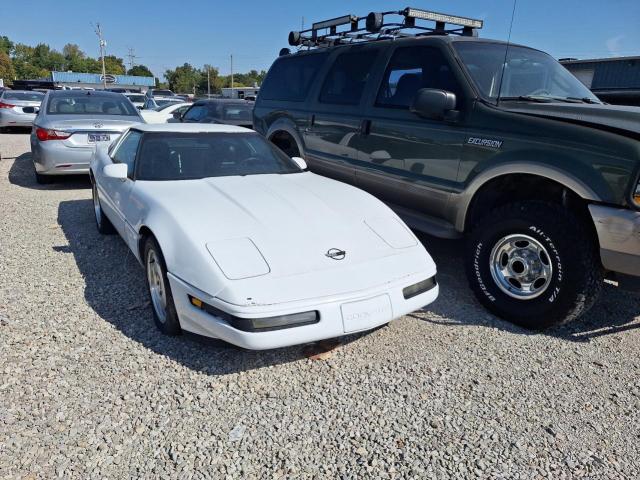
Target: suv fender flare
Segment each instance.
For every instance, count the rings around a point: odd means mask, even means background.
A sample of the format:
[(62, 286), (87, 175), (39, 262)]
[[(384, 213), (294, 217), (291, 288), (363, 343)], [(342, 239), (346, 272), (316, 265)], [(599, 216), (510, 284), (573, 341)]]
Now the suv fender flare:
[(584, 200), (598, 202), (604, 201), (594, 190), (581, 180), (568, 173), (564, 170), (548, 164), (524, 162), (509, 162), (509, 163), (496, 166), (483, 171), (474, 178), (464, 191), (451, 199), (457, 212), (455, 218), (455, 228), (462, 233), (465, 229), (466, 219), (469, 208), (477, 192), (488, 182), (498, 177), (513, 174), (527, 174), (544, 178), (558, 183), (571, 190)]
[(270, 126), (265, 136), (270, 142), (274, 134), (278, 132), (285, 132), (291, 136), (294, 140), (296, 144), (301, 157), (304, 158), (305, 156), (305, 152), (304, 143), (300, 134), (294, 123), (291, 120), (282, 118), (276, 121)]

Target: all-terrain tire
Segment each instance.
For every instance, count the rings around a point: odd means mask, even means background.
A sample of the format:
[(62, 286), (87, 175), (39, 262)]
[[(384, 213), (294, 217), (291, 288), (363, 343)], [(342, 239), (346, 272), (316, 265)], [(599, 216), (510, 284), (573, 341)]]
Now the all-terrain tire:
[[(480, 219), (472, 230), (467, 242), (465, 264), (469, 283), (478, 300), (490, 311), (500, 317), (526, 328), (538, 330), (574, 320), (591, 308), (599, 296), (603, 283), (603, 272), (596, 241), (584, 222), (561, 206), (549, 203), (532, 201), (509, 204), (493, 211)], [(492, 265), (496, 265), (494, 249), (512, 235), (524, 235), (544, 248), (548, 254), (542, 254), (545, 265), (550, 265), (552, 272), (538, 295), (526, 299), (513, 294), (517, 288), (508, 294), (509, 285), (501, 287)]]

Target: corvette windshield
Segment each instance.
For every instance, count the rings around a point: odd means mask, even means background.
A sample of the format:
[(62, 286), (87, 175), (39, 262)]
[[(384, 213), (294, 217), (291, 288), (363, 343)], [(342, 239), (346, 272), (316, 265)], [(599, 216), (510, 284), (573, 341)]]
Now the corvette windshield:
[(510, 45), (505, 59), (506, 44), (475, 42), (454, 42), (454, 46), (475, 84), (485, 98), (496, 100), (499, 93), (501, 100), (511, 99), (537, 101), (581, 101), (589, 103), (600, 103), (597, 97), (562, 65), (546, 53), (524, 47)]
[(301, 172), (300, 168), (285, 154), (256, 133), (193, 133), (149, 132), (144, 134), (137, 161), (136, 176), (138, 180), (187, 180), (214, 177), (268, 174), (284, 174)]

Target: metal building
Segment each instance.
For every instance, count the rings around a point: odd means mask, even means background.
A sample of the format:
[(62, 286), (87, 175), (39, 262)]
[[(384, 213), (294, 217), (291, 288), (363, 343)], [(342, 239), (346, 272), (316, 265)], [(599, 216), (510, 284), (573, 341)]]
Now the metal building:
[[(103, 89), (103, 79), (101, 74), (72, 72), (61, 72), (51, 71), (51, 79), (57, 88)], [(131, 90), (138, 90), (144, 92), (150, 88), (155, 86), (155, 77), (148, 77), (125, 75), (116, 75), (106, 74), (107, 88), (121, 88)]]
[(632, 56), (628, 57), (619, 57), (581, 60), (575, 59), (559, 59), (561, 63), (595, 94), (602, 100), (609, 103), (615, 104), (640, 106), (640, 56)]

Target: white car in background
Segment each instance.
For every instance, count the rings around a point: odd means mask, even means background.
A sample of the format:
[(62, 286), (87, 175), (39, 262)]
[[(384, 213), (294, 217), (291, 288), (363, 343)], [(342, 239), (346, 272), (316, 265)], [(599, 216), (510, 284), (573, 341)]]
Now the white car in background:
[(214, 124), (142, 124), (133, 126), (108, 148), (98, 148), (91, 163), (93, 205), (99, 232), (117, 231), (144, 267), (155, 323), (165, 334), (177, 334), (184, 330), (215, 338), (249, 349), (267, 349), (304, 343), (372, 329), (433, 302), (437, 298), (436, 268), (428, 252), (403, 222), (385, 204), (358, 188), (308, 172), (303, 158), (290, 158), (256, 132), (237, 126)]
[(141, 109), (143, 108), (145, 103), (146, 97), (144, 93), (126, 92), (128, 93), (123, 93), (134, 105), (136, 108)]
[(184, 114), (192, 104), (187, 102), (181, 102), (179, 103), (169, 103), (157, 108), (153, 110), (142, 110), (141, 114), (146, 123), (167, 123), (173, 120), (178, 121), (174, 119), (175, 114)]

